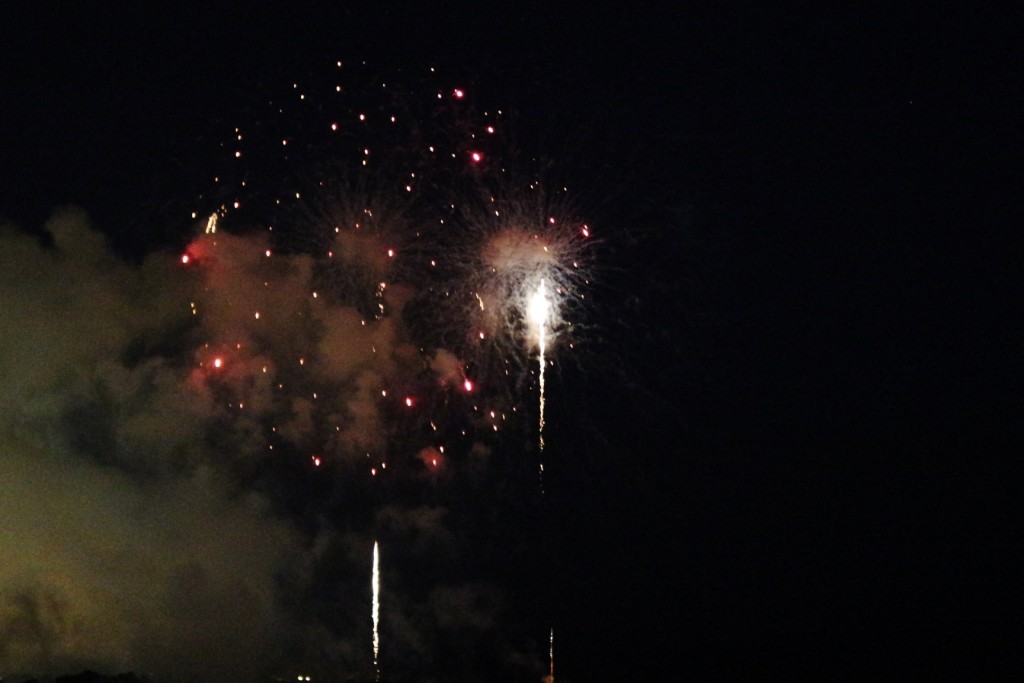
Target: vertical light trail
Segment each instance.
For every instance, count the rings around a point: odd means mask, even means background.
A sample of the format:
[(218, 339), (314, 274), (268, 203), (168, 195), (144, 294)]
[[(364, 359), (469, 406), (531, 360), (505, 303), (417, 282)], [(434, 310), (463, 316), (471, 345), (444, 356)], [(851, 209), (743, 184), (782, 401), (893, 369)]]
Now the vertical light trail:
[(554, 683), (554, 670), (553, 647), (553, 626), (550, 631), (549, 648), (549, 683)]
[(373, 645), (373, 658), (376, 678), (379, 682), (380, 677), (379, 658), (379, 633), (378, 629), (379, 621), (379, 590), (380, 586), (379, 577), (379, 553), (377, 540), (375, 541), (373, 555), (372, 584), (373, 595), (372, 600)]
[(528, 309), (528, 319), (536, 327), (539, 351), (539, 420), (538, 443), (540, 456), (539, 469), (540, 486), (543, 493), (543, 482), (544, 462), (543, 458), (544, 444), (544, 415), (545, 405), (546, 331), (549, 313), (551, 305), (546, 292), (545, 280), (541, 279), (538, 289), (531, 298)]

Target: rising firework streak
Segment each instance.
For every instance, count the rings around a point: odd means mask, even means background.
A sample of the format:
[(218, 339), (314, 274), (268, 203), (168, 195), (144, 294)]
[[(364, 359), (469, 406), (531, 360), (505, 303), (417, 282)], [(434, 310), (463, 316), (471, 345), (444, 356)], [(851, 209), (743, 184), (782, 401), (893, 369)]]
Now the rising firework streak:
[(379, 591), (380, 587), (379, 576), (379, 553), (378, 544), (375, 540), (373, 555), (372, 586), (373, 595), (372, 602), (373, 646), (373, 658), (376, 680), (380, 681), (379, 652)]
[(544, 683), (554, 683), (554, 670), (553, 647), (553, 641), (554, 637), (553, 632), (553, 626), (550, 631), (549, 640), (549, 675), (543, 678)]

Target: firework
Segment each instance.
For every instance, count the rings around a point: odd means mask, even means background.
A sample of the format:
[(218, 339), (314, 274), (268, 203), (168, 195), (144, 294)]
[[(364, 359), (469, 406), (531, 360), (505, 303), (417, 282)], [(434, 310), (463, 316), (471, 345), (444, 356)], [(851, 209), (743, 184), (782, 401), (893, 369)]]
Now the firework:
[(376, 679), (379, 680), (380, 676), (379, 657), (379, 596), (380, 587), (379, 574), (379, 551), (377, 542), (375, 540), (373, 554), (372, 585), (373, 598), (372, 596), (372, 621), (373, 629), (372, 633), (373, 651), (373, 661)]
[[(497, 432), (518, 408), (529, 378), (535, 376), (539, 393), (537, 446), (543, 471), (546, 372), (556, 338), (572, 347), (572, 319), (579, 316), (584, 296), (590, 228), (577, 217), (566, 189), (546, 182), (540, 173), (517, 167), (503, 146), (501, 110), (474, 111), (465, 88), (447, 86), (433, 68), (419, 93), (378, 77), (365, 89), (342, 86), (346, 73), (339, 62), (337, 72), (273, 97), (268, 118), (235, 128), (222, 146), (227, 168), (216, 176), (213, 208), (202, 235), (183, 256), (183, 263), (207, 266), (203, 298), (192, 310), (214, 320), (204, 349), (236, 348), (234, 356), (254, 360), (277, 387), (274, 398), (249, 405), (277, 406), (269, 421), (286, 421), (299, 404), (311, 430), (277, 429), (266, 435), (268, 443), (302, 431), (310, 436), (289, 445), (317, 453), (319, 460), (362, 457), (372, 476), (379, 476), (396, 453), (441, 452), (458, 440), (468, 446), (484, 432)], [(323, 397), (350, 394), (341, 387), (355, 381), (361, 396), (340, 405)], [(229, 229), (249, 236), (245, 241), (223, 239)], [(527, 362), (536, 350), (540, 356), (534, 373)], [(453, 420), (452, 409), (467, 411)]]
[[(200, 681), (237, 670), (236, 679), (268, 680), (286, 671), (319, 680), (370, 675), (371, 650), (376, 675), (406, 680), (485, 679), (483, 651), (524, 668), (536, 662), (517, 651), (539, 591), (530, 590), (553, 563), (523, 572), (550, 505), (536, 506), (536, 471), (556, 452), (559, 368), (570, 358), (587, 291), (591, 233), (571, 195), (531, 153), (509, 154), (506, 116), (475, 103), (483, 90), (431, 73), (408, 88), (351, 77), (333, 73), (267, 97), (222, 128), (223, 144), (194, 180), (209, 187), (174, 214), (193, 232), (174, 254), (140, 254), (125, 264), (82, 219), (55, 218), (45, 239), (6, 231), (3, 342), (13, 401), (6, 417), (21, 430), (3, 464), (16, 463), (15, 492), (47, 479), (55, 506), (111, 523), (70, 537), (91, 552), (77, 553), (63, 575), (29, 531), (63, 521), (36, 505), (17, 537), (28, 542), (0, 597), (21, 599), (6, 621), (23, 622), (20, 607), (44, 605), (61, 661), (120, 661), (147, 672), (209, 657), (226, 665), (170, 678)], [(380, 537), (389, 546), (385, 662), (381, 657)], [(82, 628), (64, 629), (65, 613), (81, 619)], [(366, 572), (366, 546), (373, 545), (372, 580)], [(366, 580), (372, 583), (371, 620), (366, 613)], [(103, 572), (80, 569), (100, 557)], [(95, 645), (104, 657), (91, 660), (86, 649)], [(453, 653), (452, 642), (474, 645)]]
[(528, 310), (528, 319), (538, 344), (538, 377), (539, 389), (538, 448), (540, 453), (539, 472), (541, 490), (543, 491), (543, 479), (544, 463), (543, 459), (544, 443), (545, 380), (545, 373), (546, 363), (545, 359), (547, 328), (551, 305), (547, 295), (544, 278), (542, 278), (536, 291), (530, 299)]
[(549, 639), (549, 674), (547, 678), (547, 683), (554, 683), (554, 653), (553, 646), (554, 639), (553, 626), (550, 630)]
[[(522, 441), (537, 449), (540, 492), (545, 491), (546, 401), (557, 359), (574, 346), (576, 323), (584, 316), (593, 234), (564, 187), (512, 159), (502, 144), (500, 112), (472, 110), (470, 91), (437, 85), (418, 95), (389, 82), (363, 98), (356, 87), (297, 87), (274, 102), (270, 117), (236, 128), (223, 146), (225, 168), (195, 214), (197, 238), (185, 249), (180, 266), (196, 275), (190, 310), (195, 317), (193, 386), (218, 408), (223, 433), (244, 446), (235, 466), (252, 478), (299, 470), (318, 494), (288, 494), (286, 505), (357, 529), (370, 511), (386, 506), (414, 511), (427, 496), (442, 507), (479, 480), (485, 458), (505, 442), (521, 461)], [(372, 648), (375, 676), (380, 677), (379, 546), (375, 540), (372, 573)], [(531, 435), (518, 441), (499, 436), (509, 425), (511, 435)], [(396, 613), (405, 604), (392, 585)], [(404, 646), (396, 637), (387, 652), (396, 653)], [(501, 480), (507, 471), (486, 474)]]

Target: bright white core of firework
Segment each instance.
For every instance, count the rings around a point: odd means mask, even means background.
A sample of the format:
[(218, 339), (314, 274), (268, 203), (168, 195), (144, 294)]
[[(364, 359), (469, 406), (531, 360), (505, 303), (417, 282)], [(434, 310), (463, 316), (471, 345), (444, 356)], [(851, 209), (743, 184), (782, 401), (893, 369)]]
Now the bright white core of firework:
[(552, 306), (547, 294), (545, 283), (543, 279), (541, 279), (539, 286), (535, 293), (531, 296), (528, 307), (527, 314), (527, 318), (530, 323), (537, 331), (539, 339), (543, 340), (544, 329), (546, 326)]

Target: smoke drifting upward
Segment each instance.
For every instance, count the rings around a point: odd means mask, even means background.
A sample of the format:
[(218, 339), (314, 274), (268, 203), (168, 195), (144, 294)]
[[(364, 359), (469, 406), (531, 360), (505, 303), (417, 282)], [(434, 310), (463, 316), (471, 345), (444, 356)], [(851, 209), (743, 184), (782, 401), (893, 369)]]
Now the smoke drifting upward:
[[(285, 174), (274, 191), (260, 183), (300, 161), (286, 155), (275, 160), (236, 128), (232, 161), (255, 156), (258, 165), (220, 188), (213, 220), (194, 215), (195, 237), (181, 254), (154, 253), (134, 264), (118, 258), (77, 209), (60, 210), (45, 226), (46, 240), (34, 239), (10, 226), (0, 229), (0, 463), (1, 545), (12, 550), (0, 568), (0, 673), (56, 674), (84, 667), (151, 674), (162, 680), (251, 681), (274, 674), (373, 677), (369, 579), (375, 539), (381, 545), (380, 668), (391, 679), (429, 675), (470, 679), (533, 676), (543, 671), (543, 647), (514, 600), (507, 580), (528, 549), (526, 524), (502, 524), (523, 506), (507, 503), (522, 475), (522, 497), (535, 492), (523, 454), (533, 447), (528, 407), (537, 376), (525, 361), (535, 352), (525, 319), (530, 291), (542, 277), (558, 303), (551, 326), (569, 344), (568, 312), (582, 301), (584, 243), (590, 232), (533, 180), (525, 190), (511, 189), (505, 167), (480, 168), (493, 154), (475, 136), (496, 134), (493, 125), (410, 126), (402, 137), (384, 108), (396, 99), (366, 109), (385, 126), (364, 138), (346, 129), (343, 148), (328, 148), (331, 164), (302, 162), (309, 173)], [(361, 122), (357, 100), (341, 113), (322, 106), (308, 112), (327, 132)], [(274, 137), (301, 149), (321, 149), (301, 135)], [(445, 107), (465, 97), (457, 88), (437, 93)], [(416, 107), (393, 105), (402, 117)]]

